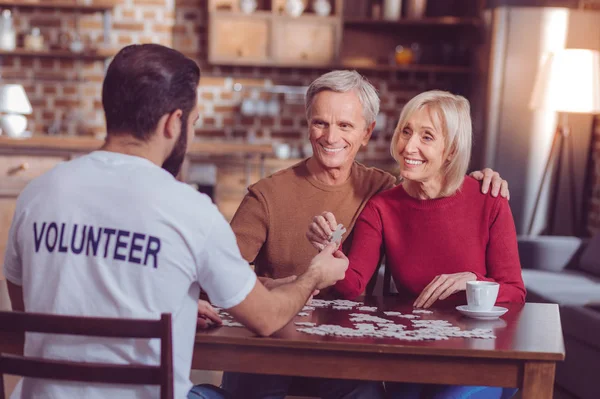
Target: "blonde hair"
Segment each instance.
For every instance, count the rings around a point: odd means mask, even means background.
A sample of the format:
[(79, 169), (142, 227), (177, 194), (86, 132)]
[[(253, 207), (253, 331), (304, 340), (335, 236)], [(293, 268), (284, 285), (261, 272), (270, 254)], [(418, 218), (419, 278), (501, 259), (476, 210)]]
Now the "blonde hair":
[(344, 70), (336, 70), (324, 74), (313, 81), (308, 88), (305, 99), (306, 118), (311, 119), (312, 104), (317, 94), (323, 91), (332, 91), (340, 93), (355, 91), (363, 108), (363, 116), (367, 126), (374, 122), (376, 117), (379, 112), (380, 100), (374, 87), (370, 82), (356, 71)]
[(446, 144), (444, 151), (444, 158), (451, 158), (442, 165), (442, 173), (444, 177), (442, 192), (443, 196), (453, 195), (461, 186), (470, 163), (472, 140), (472, 124), (470, 114), (470, 104), (466, 98), (443, 91), (431, 90), (420, 94), (411, 99), (403, 108), (395, 131), (391, 143), (390, 151), (393, 158), (399, 163), (399, 155), (397, 148), (400, 134), (406, 126), (409, 118), (416, 112), (427, 107), (439, 117)]

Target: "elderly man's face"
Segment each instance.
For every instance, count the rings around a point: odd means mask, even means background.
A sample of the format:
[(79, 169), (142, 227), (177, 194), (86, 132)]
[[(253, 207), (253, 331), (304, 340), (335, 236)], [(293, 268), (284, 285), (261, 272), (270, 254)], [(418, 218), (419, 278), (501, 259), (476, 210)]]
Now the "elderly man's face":
[(312, 104), (309, 125), (309, 136), (313, 151), (313, 156), (324, 169), (348, 167), (352, 164), (359, 149), (368, 143), (373, 126), (367, 126), (364, 118), (362, 105), (354, 91), (343, 93), (339, 93), (331, 91), (322, 91), (315, 96)]
[(409, 118), (405, 126), (398, 126), (397, 129), (402, 129), (398, 139), (397, 149), (399, 156), (400, 175), (405, 179), (417, 182), (425, 182), (434, 179), (443, 179), (443, 174), (442, 167), (447, 157), (444, 157), (445, 143), (445, 136), (442, 129), (442, 125), (437, 113), (431, 111), (429, 107), (426, 106), (412, 114)]

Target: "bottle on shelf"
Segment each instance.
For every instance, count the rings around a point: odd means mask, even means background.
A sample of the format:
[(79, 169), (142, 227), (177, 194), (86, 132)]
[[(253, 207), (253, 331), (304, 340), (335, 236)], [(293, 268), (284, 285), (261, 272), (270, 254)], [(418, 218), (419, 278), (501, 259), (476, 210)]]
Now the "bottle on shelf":
[(16, 46), (16, 33), (13, 24), (13, 20), (11, 11), (6, 9), (7, 10), (3, 10), (0, 16), (0, 50), (9, 51), (15, 50)]

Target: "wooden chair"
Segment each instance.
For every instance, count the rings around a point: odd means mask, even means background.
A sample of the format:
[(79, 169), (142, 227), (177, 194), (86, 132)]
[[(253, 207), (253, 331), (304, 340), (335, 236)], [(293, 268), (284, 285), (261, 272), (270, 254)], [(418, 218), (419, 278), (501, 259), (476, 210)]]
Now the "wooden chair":
[(365, 296), (369, 297), (374, 295), (374, 289), (377, 283), (379, 276), (380, 267), (384, 267), (383, 289), (383, 296), (393, 296), (397, 294), (391, 292), (392, 277), (390, 269), (386, 266), (385, 261), (385, 255), (383, 249), (380, 253), (379, 264), (376, 269), (368, 283), (365, 292)]
[(8, 374), (36, 378), (96, 383), (160, 385), (160, 398), (165, 399), (173, 399), (172, 331), (171, 331), (171, 314), (162, 314), (160, 320), (100, 318), (67, 316), (18, 312), (0, 312), (0, 331), (20, 334), (27, 332), (122, 338), (161, 338), (161, 358), (159, 366), (77, 362), (18, 356), (0, 353), (0, 399), (5, 399), (3, 381), (3, 374)]

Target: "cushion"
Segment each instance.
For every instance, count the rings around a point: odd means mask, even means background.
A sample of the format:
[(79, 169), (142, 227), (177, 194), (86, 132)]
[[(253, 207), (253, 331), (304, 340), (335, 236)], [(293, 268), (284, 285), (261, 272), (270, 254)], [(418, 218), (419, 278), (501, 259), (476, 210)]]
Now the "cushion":
[(579, 264), (579, 269), (585, 271), (594, 275), (595, 276), (600, 277), (600, 233), (598, 233), (590, 240), (588, 244), (582, 252)]
[(564, 335), (573, 337), (595, 349), (600, 353), (600, 311), (584, 306), (561, 306), (560, 311), (561, 321)]
[(587, 273), (574, 270), (566, 270), (559, 273), (541, 270), (526, 269), (522, 270), (525, 286), (528, 292), (527, 297), (527, 301), (558, 303), (560, 305), (584, 305), (592, 303), (600, 303), (600, 278)]
[(582, 244), (582, 239), (576, 237), (566, 236), (518, 236), (518, 244), (520, 260), (523, 269), (537, 269), (558, 272), (564, 270), (571, 262), (575, 263), (576, 258)]

